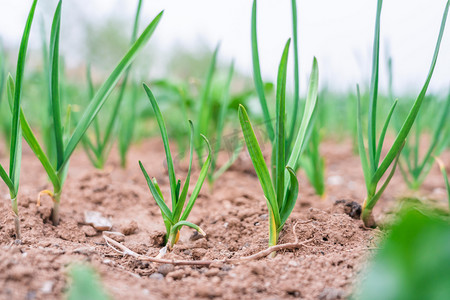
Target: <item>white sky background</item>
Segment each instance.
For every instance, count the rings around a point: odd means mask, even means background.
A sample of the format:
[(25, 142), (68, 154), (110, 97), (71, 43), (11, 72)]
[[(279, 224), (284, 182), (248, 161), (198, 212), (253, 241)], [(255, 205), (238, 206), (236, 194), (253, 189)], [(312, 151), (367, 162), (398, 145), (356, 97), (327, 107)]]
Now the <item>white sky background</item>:
[[(327, 85), (338, 92), (353, 89), (356, 83), (367, 83), (370, 77), (372, 45), (377, 0), (297, 0), (301, 82), (301, 89), (304, 94), (313, 56), (318, 57), (321, 86)], [(157, 46), (160, 54), (171, 49), (173, 45), (180, 44), (194, 49), (199, 40), (205, 41), (211, 49), (221, 40), (220, 61), (227, 62), (234, 58), (238, 69), (250, 76), (252, 72), (250, 34), (251, 0), (144, 0), (142, 24), (149, 22), (160, 10), (165, 9), (164, 16), (150, 43)], [(385, 67), (387, 48), (393, 58), (394, 74), (394, 87), (396, 92), (418, 94), (427, 74), (433, 53), (446, 0), (385, 0), (383, 4), (381, 26), (381, 38), (380, 85), (386, 87), (387, 75)], [(258, 33), (261, 65), (264, 79), (274, 81), (283, 46), (291, 34), (291, 0), (258, 0)], [(64, 28), (64, 20), (81, 14), (90, 19), (100, 22), (113, 14), (132, 23), (137, 0), (64, 0), (63, 5), (62, 46), (68, 41), (77, 44), (76, 28)], [(32, 0), (0, 0), (0, 35), (7, 46), (17, 49)], [(448, 20), (441, 47), (441, 51), (430, 87), (434, 92), (447, 92), (450, 86), (450, 20)], [(55, 0), (39, 0), (37, 17), (46, 9), (52, 13), (56, 4)], [(30, 47), (40, 49), (39, 26), (34, 26)], [(288, 80), (292, 81), (292, 68)], [(73, 63), (80, 59), (73, 57)], [(293, 62), (292, 52), (289, 61)]]

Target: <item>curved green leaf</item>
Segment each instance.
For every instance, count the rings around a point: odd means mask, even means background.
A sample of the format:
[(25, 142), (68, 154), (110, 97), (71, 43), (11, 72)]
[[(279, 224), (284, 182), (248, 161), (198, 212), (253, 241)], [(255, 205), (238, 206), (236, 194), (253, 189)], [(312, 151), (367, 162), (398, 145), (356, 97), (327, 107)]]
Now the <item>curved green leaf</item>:
[(281, 223), (278, 229), (280, 231), (291, 214), (297, 200), (299, 189), (299, 184), (295, 172), (292, 168), (288, 167), (286, 167), (287, 171), (289, 172), (290, 178), (290, 185), (285, 195), (285, 199), (283, 202), (283, 206), (281, 209), (280, 215), (281, 219)]
[(257, 2), (258, 1), (254, 0), (252, 9), (251, 30), (252, 51), (253, 71), (253, 75), (255, 86), (260, 102), (264, 117), (265, 124), (267, 128), (267, 132), (270, 140), (273, 141), (275, 137), (274, 131), (264, 91), (264, 86), (261, 74), (259, 57), (257, 37)]
[(303, 116), (298, 134), (290, 156), (287, 165), (293, 169), (295, 169), (297, 162), (305, 147), (307, 141), (308, 131), (310, 131), (310, 127), (314, 125), (312, 121), (313, 120), (313, 116), (317, 106), (318, 96), (318, 85), (319, 75), (318, 68), (317, 59), (314, 57), (311, 71), (307, 97)]
[(155, 18), (147, 27), (119, 63), (109, 77), (100, 88), (97, 92), (94, 98), (89, 104), (72, 135), (65, 150), (64, 160), (64, 164), (67, 162), (86, 131), (98, 113), (108, 97), (116, 85), (123, 73), (136, 57), (138, 52), (143, 48), (150, 38), (155, 30), (162, 16), (163, 12), (160, 12)]
[(192, 228), (198, 231), (201, 235), (206, 236), (206, 233), (197, 225), (187, 221), (180, 221), (173, 225), (173, 226), (171, 230), (171, 233), (174, 234), (181, 229), (182, 226), (187, 226)]
[(26, 23), (21, 42), (18, 57), (16, 73), (12, 119), (11, 143), (10, 146), (10, 154), (9, 177), (16, 187), (18, 186), (20, 169), (21, 150), (20, 119), (21, 96), (22, 92), (22, 85), (26, 59), (29, 38), (32, 24), (37, 3), (37, 0), (34, 0), (31, 7)]
[(21, 108), (20, 115), (20, 119), (22, 131), (24, 137), (29, 146), (41, 163), (50, 179), (56, 191), (61, 189), (61, 182), (58, 176), (56, 171), (53, 167), (47, 156), (46, 156), (44, 152), (32, 131), (28, 123), (24, 114), (23, 110)]
[(250, 157), (254, 166), (257, 175), (259, 180), (265, 196), (269, 205), (269, 209), (273, 212), (275, 221), (277, 225), (280, 224), (280, 219), (278, 206), (275, 192), (268, 169), (263, 156), (259, 145), (254, 132), (247, 113), (245, 109), (242, 105), (239, 105), (238, 114), (244, 137)]
[(139, 163), (142, 173), (143, 173), (146, 180), (149, 188), (157, 204), (165, 217), (173, 222), (172, 214), (170, 210), (165, 203), (160, 193), (150, 178), (143, 165), (140, 160)]

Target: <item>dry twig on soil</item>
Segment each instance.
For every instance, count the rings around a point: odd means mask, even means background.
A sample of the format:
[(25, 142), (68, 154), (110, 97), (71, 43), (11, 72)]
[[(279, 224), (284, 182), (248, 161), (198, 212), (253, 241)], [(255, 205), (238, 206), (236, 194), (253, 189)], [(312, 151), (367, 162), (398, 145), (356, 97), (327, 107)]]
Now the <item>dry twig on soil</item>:
[(295, 232), (296, 224), (293, 225), (293, 233), (295, 238), (295, 242), (275, 245), (249, 256), (237, 258), (229, 259), (207, 260), (200, 260), (196, 261), (186, 260), (176, 260), (157, 258), (138, 254), (115, 240), (107, 236), (107, 232), (104, 232), (103, 236), (108, 246), (118, 253), (125, 255), (129, 255), (143, 261), (148, 261), (156, 263), (165, 264), (180, 265), (203, 266), (209, 267), (209, 266), (217, 264), (237, 264), (253, 260), (257, 260), (270, 255), (271, 253), (282, 250), (290, 250), (297, 249), (314, 240), (314, 237), (301, 242), (299, 242), (298, 237)]

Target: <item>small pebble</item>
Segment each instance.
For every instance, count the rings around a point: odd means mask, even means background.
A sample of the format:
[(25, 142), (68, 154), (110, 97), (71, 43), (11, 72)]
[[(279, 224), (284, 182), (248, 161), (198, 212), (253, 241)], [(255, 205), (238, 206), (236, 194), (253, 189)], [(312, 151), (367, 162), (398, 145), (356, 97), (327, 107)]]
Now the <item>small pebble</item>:
[(148, 277), (151, 279), (162, 280), (164, 277), (164, 275), (160, 273), (157, 272), (152, 274)]
[(85, 226), (87, 225), (83, 226), (82, 225), (81, 229), (87, 237), (91, 237), (97, 235), (97, 231), (91, 226)]
[(174, 280), (178, 280), (182, 278), (184, 276), (185, 272), (184, 270), (180, 269), (175, 271), (174, 271), (169, 274), (168, 273), (168, 277), (170, 277), (174, 279)]
[(139, 228), (137, 222), (133, 221), (132, 221), (127, 224), (121, 226), (120, 231), (125, 235), (130, 235), (135, 233), (138, 229)]
[(73, 250), (73, 254), (74, 253), (85, 255), (90, 255), (96, 253), (96, 251), (94, 247), (81, 247)]
[(206, 273), (205, 271), (205, 276), (210, 277), (212, 277), (218, 275), (219, 271), (220, 272), (219, 268), (210, 268)]
[(53, 289), (54, 283), (53, 281), (45, 281), (43, 284), (42, 288), (41, 286), (41, 291), (43, 294), (47, 294), (51, 293)]
[(101, 213), (96, 211), (85, 211), (84, 216), (84, 220), (86, 224), (90, 225), (96, 229), (100, 231), (110, 230), (112, 228), (112, 224), (110, 220), (107, 218), (103, 217)]
[(163, 274), (161, 275), (165, 276), (171, 272), (174, 271), (174, 266), (171, 264), (163, 264), (158, 267), (158, 273)]

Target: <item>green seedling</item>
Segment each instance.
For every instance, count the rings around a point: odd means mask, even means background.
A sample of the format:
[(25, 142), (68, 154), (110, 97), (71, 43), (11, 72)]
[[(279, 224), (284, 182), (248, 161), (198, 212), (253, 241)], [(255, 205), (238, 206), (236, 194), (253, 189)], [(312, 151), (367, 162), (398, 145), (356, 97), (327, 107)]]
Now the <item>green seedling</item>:
[[(103, 134), (101, 132), (100, 125), (97, 117), (93, 122), (93, 139), (90, 138), (89, 135), (85, 135), (82, 140), (83, 149), (84, 149), (93, 166), (99, 169), (103, 169), (114, 142), (114, 132), (119, 121), (119, 113), (124, 97), (130, 72), (132, 66), (131, 64), (126, 70), (120, 87), (118, 96), (114, 105), (112, 112)], [(134, 21), (134, 23), (131, 40), (131, 46), (136, 41), (138, 30), (139, 20), (142, 4), (142, 0), (139, 0)], [(88, 89), (89, 99), (93, 99), (94, 95), (94, 87), (91, 76), (90, 67), (88, 67), (87, 71)], [(122, 165), (124, 164), (123, 160), (126, 155), (126, 150), (122, 147), (125, 152), (121, 151)], [(125, 123), (121, 125), (132, 129), (132, 124)], [(130, 123), (134, 122), (133, 120), (129, 120)]]
[(243, 147), (242, 143), (238, 143), (234, 145), (233, 150), (229, 159), (218, 169), (217, 164), (218, 155), (221, 149), (223, 140), (223, 133), (229, 105), (230, 99), (230, 87), (234, 71), (234, 62), (232, 62), (229, 71), (225, 85), (222, 100), (220, 103), (219, 114), (216, 126), (216, 131), (214, 149), (212, 157), (211, 166), (208, 173), (208, 181), (211, 187), (214, 183), (234, 162), (235, 162), (239, 155)]
[[(366, 152), (362, 129), (362, 117), (359, 90), (357, 86), (358, 100), (358, 110), (357, 114), (358, 122), (358, 148), (364, 174), (367, 195), (363, 203), (361, 217), (366, 227), (374, 227), (375, 223), (372, 214), (373, 208), (387, 187), (394, 174), (399, 158), (403, 146), (421, 106), (428, 88), (436, 63), (444, 30), (450, 3), (450, 1), (447, 1), (434, 54), (429, 72), (424, 85), (407, 116), (392, 145), (384, 158), (380, 163), (381, 152), (388, 127), (397, 103), (395, 100), (392, 105), (383, 126), (378, 142), (376, 142), (376, 130), (378, 87), (379, 54), (380, 36), (380, 20), (382, 4), (382, 0), (378, 0), (373, 51), (373, 59), (368, 119), (368, 149), (366, 154)], [(391, 165), (392, 168), (381, 187), (377, 190), (378, 184)]]
[[(438, 104), (439, 109), (442, 109), (435, 128), (432, 129), (432, 136), (431, 141), (425, 154), (420, 160), (419, 155), (419, 147), (424, 144), (421, 141), (421, 135), (423, 134), (424, 126), (419, 114), (416, 121), (414, 142), (410, 139), (406, 141), (399, 164), (404, 180), (411, 189), (416, 190), (420, 187), (432, 168), (433, 162), (433, 156), (439, 156), (445, 147), (445, 138), (449, 131), (446, 127), (447, 120), (450, 114), (450, 93), (444, 105)], [(431, 126), (432, 120), (426, 124)]]
[(157, 102), (153, 94), (147, 85), (144, 84), (144, 88), (152, 105), (160, 130), (164, 146), (166, 156), (171, 196), (171, 204), (172, 210), (167, 206), (160, 188), (155, 178), (151, 179), (140, 161), (139, 162), (140, 167), (146, 179), (148, 186), (153, 197), (160, 209), (166, 229), (166, 239), (168, 250), (172, 249), (179, 239), (180, 230), (182, 226), (187, 226), (197, 230), (200, 234), (205, 235), (204, 231), (197, 225), (187, 221), (187, 219), (195, 203), (208, 172), (211, 162), (211, 148), (206, 137), (202, 135), (204, 141), (208, 148), (208, 155), (201, 169), (198, 180), (184, 210), (184, 207), (188, 194), (194, 150), (194, 129), (191, 121), (189, 122), (191, 135), (189, 168), (185, 182), (181, 187), (181, 180), (176, 180), (173, 161), (169, 145), (169, 141), (166, 128), (165, 123)]
[(19, 181), (21, 164), (22, 150), (22, 133), (19, 119), (21, 102), (23, 78), (29, 38), (32, 24), (37, 3), (37, 0), (34, 0), (31, 7), (26, 23), (20, 46), (17, 64), (17, 66), (15, 81), (10, 74), (8, 77), (8, 97), (10, 108), (12, 113), (10, 141), (9, 174), (0, 164), (0, 176), (9, 189), (12, 206), (12, 211), (14, 215), (15, 231), (16, 238), (20, 240), (21, 238), (19, 213), (18, 210), (18, 203)]
[(138, 53), (145, 45), (151, 37), (159, 22), (162, 16), (162, 12), (149, 24), (143, 32), (116, 67), (91, 100), (83, 115), (77, 123), (73, 133), (70, 132), (70, 105), (67, 111), (63, 127), (62, 121), (60, 97), (59, 72), (59, 42), (61, 18), (61, 9), (62, 1), (59, 1), (53, 20), (50, 40), (49, 63), (51, 66), (49, 69), (52, 110), (52, 116), (53, 120), (52, 127), (55, 137), (55, 142), (56, 162), (53, 164), (43, 150), (37, 139), (33, 133), (22, 110), (20, 113), (20, 121), (22, 128), (24, 137), (32, 150), (38, 158), (46, 171), (53, 186), (53, 191), (43, 191), (40, 195), (45, 194), (49, 195), (53, 201), (52, 221), (55, 226), (59, 223), (59, 211), (61, 194), (64, 183), (66, 179), (70, 158), (78, 144), (102, 107), (121, 77), (135, 58)]
[[(221, 149), (223, 138), (223, 134), (226, 123), (226, 119), (230, 101), (230, 87), (234, 72), (234, 61), (231, 65), (223, 88), (223, 92), (220, 100), (217, 115), (213, 116), (213, 103), (212, 95), (213, 81), (216, 72), (217, 58), (220, 45), (218, 45), (213, 53), (205, 82), (202, 88), (199, 104), (195, 113), (199, 122), (198, 130), (195, 133), (195, 148), (197, 153), (199, 164), (203, 165), (203, 155), (205, 147), (201, 137), (201, 133), (206, 133), (214, 137), (214, 139), (212, 159), (207, 178), (211, 188), (214, 183), (234, 162), (237, 158), (242, 148), (241, 144), (236, 144), (229, 159), (219, 169), (217, 165), (218, 155)], [(183, 114), (187, 116), (186, 100), (183, 96), (184, 92), (180, 87), (172, 87), (172, 91), (175, 88), (180, 96), (181, 106), (183, 110)]]
[(288, 55), (290, 41), (289, 39), (285, 46), (279, 66), (277, 84), (276, 109), (276, 124), (274, 133), (274, 147), (272, 151), (272, 155), (274, 163), (271, 177), (247, 113), (244, 107), (240, 106), (238, 110), (239, 118), (247, 148), (254, 166), (257, 175), (264, 193), (269, 212), (269, 246), (275, 246), (278, 242), (279, 234), (292, 211), (296, 202), (299, 188), (297, 178), (294, 170), (305, 147), (308, 133), (313, 125), (312, 119), (316, 108), (318, 89), (318, 68), (316, 59), (314, 57), (310, 80), (308, 94), (306, 101), (306, 105), (303, 117), (293, 149), (286, 156), (285, 119), (285, 107), (286, 75)]

